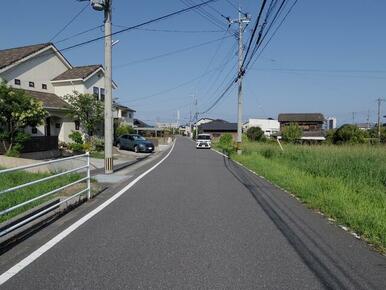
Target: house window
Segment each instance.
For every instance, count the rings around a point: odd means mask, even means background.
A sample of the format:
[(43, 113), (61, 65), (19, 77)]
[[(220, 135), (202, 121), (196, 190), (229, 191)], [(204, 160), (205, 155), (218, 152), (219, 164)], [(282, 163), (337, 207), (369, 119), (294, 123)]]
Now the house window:
[(34, 88), (35, 86), (34, 82), (29, 81), (31, 82), (29, 82), (29, 87), (30, 87)]
[(132, 113), (129, 113), (128, 115), (131, 120), (132, 117)]
[(47, 84), (42, 84), (42, 89), (48, 90), (47, 89)]
[(32, 127), (31, 132), (33, 134), (37, 134), (37, 128), (36, 127)]
[(14, 82), (15, 85), (21, 85), (21, 83), (20, 79), (15, 79)]
[(79, 130), (80, 128), (80, 122), (79, 121), (75, 121), (75, 130)]
[(99, 98), (99, 88), (97, 87), (93, 87), (93, 94), (98, 101)]
[(55, 126), (55, 128), (60, 129), (61, 128), (61, 124), (60, 123), (56, 123)]
[(100, 88), (100, 99), (103, 103), (105, 99), (105, 89), (104, 88)]

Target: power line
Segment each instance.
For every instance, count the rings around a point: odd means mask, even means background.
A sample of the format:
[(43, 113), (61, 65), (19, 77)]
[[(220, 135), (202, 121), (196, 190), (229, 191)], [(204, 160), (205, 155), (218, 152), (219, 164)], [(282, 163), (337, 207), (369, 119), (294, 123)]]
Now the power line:
[(263, 13), (265, 5), (266, 5), (267, 0), (263, 0), (263, 1), (260, 8), (257, 19), (256, 20), (255, 25), (253, 29), (252, 34), (250, 38), (246, 52), (241, 67), (242, 68), (244, 67), (245, 61), (248, 55), (252, 45), (257, 29), (259, 25), (260, 19)]
[(316, 69), (308, 68), (310, 69), (304, 68), (261, 68), (259, 69), (253, 68), (250, 69), (257, 70), (269, 70), (276, 71), (297, 72), (305, 72), (326, 73), (386, 73), (386, 70), (369, 70), (349, 69)]
[(88, 2), (76, 15), (72, 17), (70, 21), (61, 29), (48, 41), (51, 42), (58, 36), (70, 25), (82, 14), (89, 5)]
[[(219, 79), (227, 64), (232, 60), (232, 56), (235, 56), (237, 52), (238, 51), (234, 51), (237, 44), (235, 42), (233, 46), (232, 46), (230, 51), (225, 56), (225, 60), (224, 65), (220, 72), (218, 73), (216, 77), (207, 88), (204, 94), (204, 95), (208, 95), (208, 94), (212, 89), (216, 83)], [(224, 80), (221, 82), (220, 87), (224, 83), (226, 79), (230, 74), (232, 72), (229, 72), (226, 76)], [(232, 67), (232, 71), (234, 69), (233, 65)]]
[(135, 101), (142, 100), (150, 98), (170, 92), (179, 88), (187, 85), (194, 82), (195, 81), (215, 71), (220, 70), (222, 66), (220, 66), (218, 67), (200, 75), (196, 77), (191, 79), (171, 88), (166, 89), (143, 97), (130, 100), (131, 102)]
[[(222, 30), (179, 30), (165, 29), (161, 29), (143, 28), (136, 28), (137, 30), (153, 32), (157, 32), (176, 33), (219, 33), (224, 31)], [(114, 27), (127, 28), (127, 26), (119, 25), (113, 25)]]
[[(213, 62), (217, 56), (221, 48), (224, 41), (223, 39), (218, 45), (217, 48), (216, 48), (214, 53), (210, 60), (206, 66), (205, 71), (204, 69), (204, 73), (208, 71)], [(200, 80), (196, 86), (197, 86), (198, 88), (201, 83), (201, 78)]]
[(224, 97), (229, 91), (232, 87), (237, 81), (238, 78), (235, 79), (231, 81), (221, 95), (217, 98), (211, 106), (204, 111), (198, 114), (205, 114), (207, 113), (215, 107), (220, 101), (220, 100), (224, 98)]
[[(210, 22), (217, 27), (223, 30), (223, 31), (227, 31), (231, 33), (233, 36), (237, 37), (237, 33), (233, 31), (227, 30), (224, 27), (224, 22), (218, 20), (218, 18), (217, 18), (210, 13), (203, 9), (205, 8), (201, 7), (194, 11), (198, 14)], [(194, 2), (190, 0), (179, 0), (186, 5), (192, 5)], [(225, 18), (221, 13), (220, 11), (221, 16)]]
[[(259, 35), (259, 38), (251, 54), (250, 58), (244, 68), (245, 70), (248, 67), (254, 56), (261, 45), (270, 31), (273, 25), (276, 21), (284, 8), (287, 2), (287, 0), (283, 0), (280, 5), (276, 12), (265, 33), (262, 35), (265, 25), (261, 28)], [(266, 24), (268, 21), (268, 19), (274, 8), (274, 6), (276, 6), (278, 1), (275, 1), (270, 4), (275, 3), (274, 5), (270, 5), (270, 6), (267, 13), (266, 18), (264, 22)]]
[(262, 54), (265, 49), (268, 45), (279, 29), (285, 21), (288, 16), (291, 12), (295, 6), (297, 4), (298, 0), (295, 0), (294, 2), (289, 9), (281, 21), (264, 46), (252, 64), (252, 66), (253, 66)]
[(208, 0), (208, 1), (195, 5), (167, 14), (163, 16), (159, 17), (131, 26), (112, 33), (111, 34), (98, 37), (79, 43), (66, 47), (60, 50), (61, 51), (65, 51), (71, 49), (88, 44), (92, 43), (110, 36), (112, 36), (144, 26), (153, 23), (172, 17), (198, 8), (212, 2), (217, 1), (215, 0)]
[(243, 14), (247, 14), (245, 12), (241, 11), (239, 7), (238, 7), (229, 0), (226, 0), (227, 3), (239, 12)]
[(103, 27), (105, 25), (99, 25), (94, 27), (93, 27), (78, 33), (72, 35), (65, 38), (59, 40), (54, 43), (57, 44), (68, 40), (76, 37), (87, 33), (92, 31)]
[(176, 50), (166, 53), (151, 57), (145, 58), (141, 60), (138, 60), (114, 66), (116, 68), (120, 68), (131, 65), (145, 62), (153, 60), (160, 58), (169, 56), (173, 55), (187, 51), (192, 50), (192, 49), (204, 46), (220, 41), (225, 40), (223, 39), (228, 38), (231, 36), (227, 36), (213, 40), (205, 42), (191, 46)]
[(261, 26), (256, 42), (252, 51), (246, 64), (245, 63), (247, 56), (244, 58), (243, 67), (244, 72), (248, 67), (252, 60), (254, 56), (263, 42), (266, 36), (270, 30), (273, 24), (276, 20), (278, 16), (281, 12), (287, 0), (283, 0), (280, 5), (280, 6), (277, 10), (273, 19), (268, 26), (268, 28), (265, 34), (263, 36), (263, 32), (268, 21), (270, 14), (273, 13), (274, 8), (277, 4), (278, 2), (276, 1), (271, 3), (270, 7), (268, 9), (264, 22)]

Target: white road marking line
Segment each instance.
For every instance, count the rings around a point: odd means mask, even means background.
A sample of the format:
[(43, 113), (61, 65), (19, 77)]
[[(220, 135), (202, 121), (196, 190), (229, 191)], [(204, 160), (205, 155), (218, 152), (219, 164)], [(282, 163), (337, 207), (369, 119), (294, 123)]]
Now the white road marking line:
[(25, 258), (5, 272), (0, 276), (0, 285), (4, 284), (8, 280), (19, 272), (33, 262), (39, 257), (50, 249), (75, 230), (102, 210), (109, 205), (137, 183), (140, 180), (157, 167), (165, 160), (167, 159), (173, 150), (176, 142), (174, 142), (171, 149), (165, 157), (152, 167), (140, 175), (121, 190), (109, 199), (87, 214), (64, 230)]

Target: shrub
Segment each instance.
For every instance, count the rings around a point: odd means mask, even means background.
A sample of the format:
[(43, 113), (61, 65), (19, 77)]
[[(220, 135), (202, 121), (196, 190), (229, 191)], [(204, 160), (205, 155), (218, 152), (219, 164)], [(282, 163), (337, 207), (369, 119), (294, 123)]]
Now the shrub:
[(259, 127), (250, 127), (247, 131), (247, 133), (246, 133), (249, 140), (254, 141), (258, 141), (263, 139), (264, 138), (264, 134), (263, 130)]
[(69, 134), (69, 138), (75, 143), (79, 144), (83, 144), (84, 142), (83, 143), (83, 138), (80, 132), (74, 131), (73, 130), (71, 134)]
[(104, 149), (104, 139), (95, 137), (96, 136), (93, 136), (90, 141), (91, 141), (92, 146), (92, 150), (96, 151), (100, 152), (98, 151), (103, 151)]
[(228, 156), (233, 150), (234, 152), (233, 139), (233, 138), (231, 134), (225, 134), (221, 136), (219, 140), (219, 146)]
[(333, 136), (333, 143), (336, 144), (361, 144), (365, 143), (365, 132), (358, 128), (356, 125), (347, 124), (340, 127), (340, 128), (336, 130)]
[(127, 134), (131, 134), (134, 133), (134, 129), (130, 126), (127, 124), (121, 124), (116, 128), (116, 132), (115, 132), (117, 137)]
[(81, 132), (73, 131), (71, 132), (73, 133), (69, 134), (69, 138), (73, 141), (74, 141), (73, 143), (69, 143), (68, 145), (69, 149), (70, 149), (75, 152), (84, 152), (84, 143)]
[(336, 130), (334, 129), (329, 129), (331, 130), (327, 130), (325, 138), (326, 138), (326, 143), (329, 144), (333, 144), (333, 140), (334, 136)]
[(300, 125), (292, 123), (284, 128), (283, 128), (282, 132), (282, 136), (283, 140), (289, 143), (297, 143), (300, 139), (302, 135), (302, 129), (298, 126)]
[(75, 143), (72, 143), (68, 144), (69, 149), (70, 149), (74, 152), (84, 152), (84, 144)]

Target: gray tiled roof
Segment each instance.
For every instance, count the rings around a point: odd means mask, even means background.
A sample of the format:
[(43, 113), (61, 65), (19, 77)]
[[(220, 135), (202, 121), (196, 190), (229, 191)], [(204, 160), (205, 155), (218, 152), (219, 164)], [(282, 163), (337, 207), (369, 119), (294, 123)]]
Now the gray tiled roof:
[(325, 119), (324, 118), (323, 114), (319, 113), (282, 113), (284, 114), (279, 114), (278, 119), (279, 122), (302, 122), (306, 121), (313, 122), (324, 122)]
[(203, 131), (208, 132), (212, 131), (213, 132), (233, 132), (237, 131), (237, 123), (229, 123), (225, 121), (221, 120), (216, 120), (211, 122), (203, 124), (199, 126), (199, 131), (201, 132)]
[(45, 108), (65, 109), (69, 107), (69, 106), (65, 101), (55, 94), (51, 93), (42, 92), (29, 90), (24, 90), (27, 94), (43, 102), (44, 109)]
[(133, 121), (134, 125), (135, 126), (139, 128), (149, 128), (154, 126), (151, 126), (144, 122), (138, 119), (134, 119)]
[(53, 45), (50, 43), (42, 43), (44, 44), (39, 44), (20, 47), (7, 49), (0, 50), (0, 69), (1, 69), (10, 65), (36, 52), (48, 46)]
[(102, 67), (102, 65), (89, 65), (87, 66), (83, 66), (73, 67), (73, 68), (66, 71), (53, 79), (52, 81), (68, 80), (73, 79), (84, 79), (86, 78), (93, 73), (98, 69)]
[(136, 111), (124, 105), (120, 104), (116, 102), (113, 102), (113, 107), (121, 108), (121, 109), (132, 112), (136, 112)]

